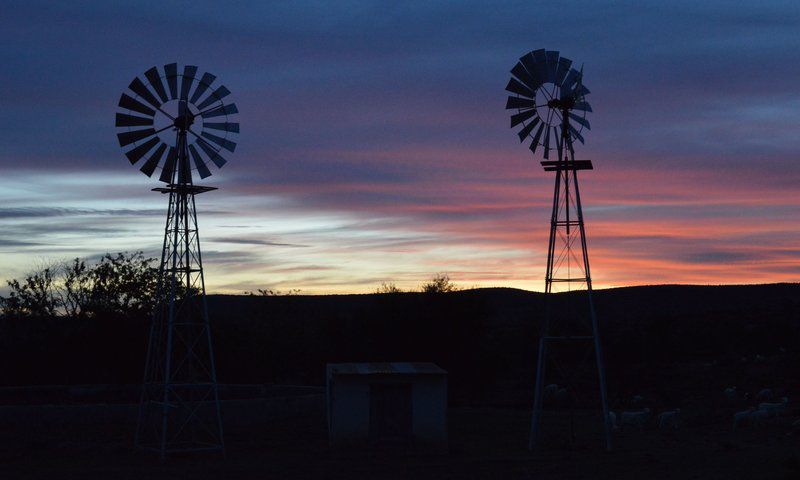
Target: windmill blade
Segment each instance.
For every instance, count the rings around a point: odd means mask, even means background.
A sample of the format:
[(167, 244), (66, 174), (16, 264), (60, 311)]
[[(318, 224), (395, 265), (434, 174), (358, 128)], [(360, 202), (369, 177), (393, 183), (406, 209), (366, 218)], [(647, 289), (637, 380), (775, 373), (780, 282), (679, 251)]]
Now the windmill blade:
[(512, 75), (513, 75), (532, 90), (535, 90), (540, 84), (530, 73), (523, 65), (522, 63), (518, 62), (511, 71)]
[(134, 116), (120, 113), (116, 113), (116, 119), (115, 126), (119, 127), (123, 127), (144, 126), (153, 125), (153, 118), (142, 117)]
[(561, 57), (558, 61), (558, 65), (555, 84), (561, 86), (565, 79), (565, 78), (569, 71), (572, 61), (565, 57)]
[(538, 147), (542, 134), (544, 130), (545, 124), (543, 121), (539, 126), (539, 127), (534, 137), (531, 145), (530, 148), (533, 153), (535, 153), (537, 147)]
[(166, 183), (171, 183), (176, 164), (176, 157), (177, 159), (176, 149), (173, 147), (169, 147), (169, 151), (167, 155), (165, 163), (160, 176), (159, 180)]
[(201, 103), (197, 107), (200, 111), (217, 101), (221, 101), (225, 97), (231, 93), (224, 85), (218, 88), (212, 93)]
[(533, 67), (536, 72), (536, 76), (545, 84), (548, 80), (547, 56), (545, 49), (540, 49), (532, 52), (534, 63)]
[(520, 82), (515, 79), (516, 78), (511, 78), (506, 86), (506, 90), (519, 95), (530, 98), (535, 98), (535, 92), (524, 85)]
[(184, 68), (184, 71), (181, 84), (180, 100), (188, 100), (188, 96), (190, 89), (195, 77), (198, 67), (190, 65), (186, 65)]
[(545, 128), (545, 135), (543, 144), (544, 150), (544, 157), (545, 159), (549, 159), (550, 142), (550, 130), (549, 126)]
[(190, 103), (194, 104), (199, 98), (211, 85), (216, 78), (213, 74), (208, 73), (204, 73), (195, 90), (190, 100), (189, 99)]
[(155, 130), (152, 128), (147, 129), (139, 130), (125, 132), (117, 134), (119, 142), (122, 147), (146, 138), (155, 134)]
[(585, 102), (579, 102), (575, 104), (572, 108), (574, 110), (584, 111), (587, 112), (591, 112), (593, 111), (589, 103), (584, 101)]
[(511, 116), (511, 128), (512, 128), (533, 116), (537, 113), (535, 109), (530, 109), (532, 110), (527, 110), (517, 114)]
[(573, 68), (570, 69), (565, 78), (561, 84), (562, 93), (561, 97), (566, 98), (565, 92), (571, 92), (576, 81), (580, 73)]
[(586, 94), (590, 93), (588, 89), (584, 86), (582, 82), (583, 74), (583, 64), (579, 73), (577, 77), (577, 80), (573, 95), (576, 101), (583, 100), (583, 98)]
[(201, 134), (203, 137), (211, 141), (230, 152), (234, 152), (237, 143), (231, 141), (224, 138), (219, 137), (204, 131)]
[(524, 141), (526, 137), (528, 137), (530, 133), (540, 122), (540, 118), (536, 117), (533, 121), (529, 122), (518, 134), (520, 139), (520, 143)]
[(229, 115), (234, 114), (239, 112), (235, 104), (230, 104), (201, 113), (202, 119), (211, 118), (224, 115)]
[(158, 165), (168, 145), (162, 142), (152, 155), (148, 159), (139, 170), (149, 177), (151, 177), (155, 169)]
[(202, 179), (206, 178), (212, 175), (210, 171), (194, 145), (189, 145), (189, 149), (194, 163), (201, 178)]
[(545, 55), (547, 59), (547, 81), (552, 83), (556, 83), (557, 76), (559, 53), (558, 51), (547, 51)]
[(198, 138), (198, 144), (201, 148), (217, 167), (220, 168), (227, 162), (218, 152), (216, 149), (201, 138)]
[(130, 90), (137, 94), (141, 98), (156, 108), (160, 107), (161, 103), (159, 101), (147, 88), (141, 80), (136, 76), (133, 81), (129, 85)]
[(590, 130), (591, 129), (589, 121), (582, 117), (572, 113), (569, 113), (569, 118), (580, 124), (588, 130)]
[(584, 139), (580, 133), (571, 125), (570, 124), (569, 129), (569, 130), (572, 136), (578, 139), (581, 143), (581, 144), (585, 144)]
[(166, 78), (170, 93), (170, 98), (174, 100), (178, 98), (177, 91), (177, 63), (172, 63), (164, 66)]
[(208, 123), (204, 122), (203, 125), (204, 128), (208, 128), (230, 132), (239, 133), (239, 123)]
[(520, 62), (523, 68), (528, 74), (532, 80), (533, 84), (531, 85), (532, 89), (538, 88), (544, 82), (544, 78), (539, 76), (536, 59), (533, 55), (533, 52), (531, 52), (520, 58)]
[(169, 98), (167, 96), (166, 91), (161, 80), (159, 71), (158, 71), (157, 67), (153, 67), (145, 72), (145, 76), (151, 86), (158, 95), (162, 103), (168, 102)]
[(531, 99), (516, 97), (509, 96), (506, 105), (506, 109), (520, 109), (535, 108), (535, 101)]
[(146, 142), (136, 147), (125, 153), (127, 157), (132, 165), (136, 164), (139, 160), (157, 144), (158, 144), (160, 140), (157, 136), (152, 138)]
[(155, 115), (155, 111), (137, 100), (124, 93), (123, 93), (120, 98), (118, 105), (122, 108), (140, 113), (146, 115), (153, 117)]

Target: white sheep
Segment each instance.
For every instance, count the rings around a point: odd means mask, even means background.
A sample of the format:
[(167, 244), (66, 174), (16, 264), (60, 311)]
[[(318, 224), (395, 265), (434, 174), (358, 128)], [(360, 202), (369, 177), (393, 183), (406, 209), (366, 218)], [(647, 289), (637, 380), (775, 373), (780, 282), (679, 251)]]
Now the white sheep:
[(633, 411), (622, 411), (621, 416), (620, 427), (623, 428), (626, 426), (631, 426), (638, 427), (640, 430), (644, 428), (644, 426), (649, 418), (650, 414), (650, 408), (644, 408), (643, 410)]
[(558, 388), (554, 396), (556, 404), (562, 407), (568, 405), (570, 399), (568, 391), (566, 388)]
[(617, 419), (617, 415), (612, 411), (608, 411), (607, 421), (613, 431), (616, 431), (620, 429)]
[(763, 388), (765, 389), (760, 390), (757, 395), (756, 398), (757, 401), (769, 401), (773, 399), (773, 393), (772, 389), (768, 388)]
[(791, 430), (787, 435), (791, 436), (795, 434), (800, 433), (800, 419), (796, 419), (791, 425)]
[(781, 415), (786, 409), (788, 405), (788, 397), (782, 397), (781, 402), (763, 402), (759, 404), (758, 409), (759, 410), (765, 411), (768, 417), (777, 417)]
[(733, 429), (734, 431), (739, 427), (752, 422), (752, 418), (755, 408), (750, 407), (746, 410), (738, 412), (733, 415)]
[(546, 398), (550, 398), (554, 397), (560, 387), (556, 384), (549, 384), (544, 387), (543, 391), (545, 399)]
[(734, 416), (733, 430), (735, 430), (739, 427), (748, 424), (754, 427), (761, 427), (769, 417), (769, 413), (765, 410), (760, 410), (752, 407), (747, 410), (735, 413)]
[(663, 429), (669, 427), (673, 429), (678, 429), (678, 422), (680, 413), (680, 409), (675, 409), (660, 413), (657, 418), (658, 420), (658, 428)]

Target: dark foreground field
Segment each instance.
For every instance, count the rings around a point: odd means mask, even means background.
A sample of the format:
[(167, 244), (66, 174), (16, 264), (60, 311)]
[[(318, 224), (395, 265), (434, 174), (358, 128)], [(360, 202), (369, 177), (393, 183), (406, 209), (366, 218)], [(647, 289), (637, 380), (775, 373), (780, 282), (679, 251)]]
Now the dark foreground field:
[[(100, 394), (89, 388), (74, 397), (46, 388), (0, 388), (0, 480), (22, 478), (86, 479), (235, 478), (303, 479), (307, 478), (432, 479), (452, 478), (591, 479), (800, 479), (800, 433), (790, 430), (800, 416), (800, 284), (715, 287), (669, 286), (626, 288), (596, 292), (595, 298), (607, 362), (609, 403), (613, 411), (647, 407), (654, 412), (681, 408), (681, 427), (676, 431), (659, 431), (652, 420), (646, 429), (616, 433), (614, 452), (604, 452), (599, 436), (599, 419), (586, 419), (588, 405), (597, 405), (593, 363), (570, 360), (567, 351), (561, 364), (550, 366), (548, 382), (561, 383), (558, 373), (583, 372), (574, 378), (575, 399), (547, 417), (544, 448), (533, 455), (526, 450), (538, 331), (546, 309), (542, 294), (506, 289), (485, 289), (442, 294), (250, 297), (210, 296), (209, 303), (220, 381), (227, 384), (300, 385), (316, 390), (308, 402), (270, 400), (269, 407), (260, 407), (258, 422), (242, 397), (230, 396), (222, 411), (227, 423), (237, 418), (226, 430), (227, 455), (174, 458), (165, 463), (131, 448), (135, 414), (123, 412), (137, 396), (119, 386), (140, 382), (147, 327), (146, 319), (91, 318), (72, 321), (62, 319), (2, 319), (0, 326), (0, 386), (106, 384)], [(421, 455), (395, 450), (342, 453), (328, 450), (322, 390), (326, 362), (433, 361), (448, 371), (450, 451), (445, 455)], [(764, 387), (773, 390), (775, 399), (789, 397), (789, 409), (766, 426), (731, 432), (733, 413), (757, 405), (754, 395)], [(577, 316), (581, 299), (574, 295), (555, 295), (549, 307), (567, 323)], [(736, 385), (736, 399), (727, 398), (722, 391)], [(638, 406), (631, 401), (638, 394), (645, 398)]]
[(365, 453), (333, 453), (328, 448), (322, 411), (278, 420), (257, 429), (230, 429), (227, 433), (227, 455), (188, 456), (170, 459), (164, 464), (151, 454), (132, 451), (129, 425), (76, 426), (46, 433), (4, 429), (0, 446), (0, 479), (225, 479), (248, 478), (302, 479), (319, 478), (344, 479), (663, 479), (800, 479), (800, 437), (787, 435), (787, 427), (775, 424), (758, 430), (745, 430), (732, 434), (728, 422), (664, 432), (653, 430), (623, 432), (615, 436), (615, 450), (609, 454), (599, 447), (599, 439), (583, 428), (578, 414), (575, 442), (557, 432), (567, 430), (567, 417), (549, 418), (550, 443), (535, 455), (524, 450), (529, 416), (525, 409), (457, 408), (450, 411), (450, 453), (443, 455), (412, 455), (395, 449)]

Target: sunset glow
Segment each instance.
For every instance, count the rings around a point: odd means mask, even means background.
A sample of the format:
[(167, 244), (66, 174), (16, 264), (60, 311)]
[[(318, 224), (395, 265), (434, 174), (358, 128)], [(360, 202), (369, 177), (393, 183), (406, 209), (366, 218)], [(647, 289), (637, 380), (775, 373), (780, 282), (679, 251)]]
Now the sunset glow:
[[(457, 285), (542, 290), (553, 181), (509, 127), (503, 88), (517, 57), (535, 48), (555, 49), (583, 63), (593, 111), (585, 145), (576, 145), (577, 157), (591, 159), (596, 169), (580, 174), (594, 287), (673, 283), (706, 284), (796, 282), (800, 277), (800, 167), (800, 102), (796, 94), (799, 9), (792, 3), (759, 8), (692, 2), (613, 9), (585, 2), (579, 15), (555, 22), (551, 36), (539, 37), (528, 21), (548, 7), (513, 4), (513, 11), (531, 9), (530, 15), (508, 13), (512, 6), (460, 3), (447, 8), (420, 3), (338, 9), (322, 4), (253, 5), (229, 10), (216, 2), (197, 6), (195, 22), (171, 22), (187, 11), (155, 2), (146, 10), (101, 2), (41, 9), (33, 1), (4, 12), (1, 83), (4, 87), (0, 154), (0, 278), (11, 279), (47, 262), (126, 250), (142, 250), (152, 257), (160, 252), (167, 198), (149, 190), (159, 184), (130, 166), (117, 144), (113, 124), (116, 100), (131, 78), (153, 65), (174, 62), (198, 64), (223, 76), (241, 111), (241, 143), (230, 163), (204, 183), (220, 189), (197, 197), (206, 280), (210, 293), (238, 293), (259, 288), (308, 293), (366, 293), (387, 281), (412, 290), (436, 273), (446, 271)], [(134, 29), (129, 16), (146, 16), (147, 33)]]

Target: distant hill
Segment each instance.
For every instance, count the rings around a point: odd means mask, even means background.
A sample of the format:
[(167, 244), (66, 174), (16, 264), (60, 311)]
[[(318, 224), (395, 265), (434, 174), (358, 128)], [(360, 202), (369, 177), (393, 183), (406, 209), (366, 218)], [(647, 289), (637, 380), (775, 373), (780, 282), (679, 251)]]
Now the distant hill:
[[(547, 304), (561, 326), (569, 325), (585, 313), (582, 293), (556, 294), (546, 303), (544, 294), (504, 288), (489, 288), (442, 294), (413, 293), (315, 296), (246, 296), (210, 295), (208, 299), (220, 380), (226, 383), (264, 383), (323, 384), (324, 363), (348, 361), (434, 361), (450, 372), (451, 397), (460, 401), (497, 401), (503, 391), (519, 391), (521, 403), (530, 395), (538, 334)], [(608, 365), (610, 389), (622, 393), (669, 383), (676, 388), (707, 385), (781, 383), (798, 378), (797, 363), (784, 365), (775, 359), (797, 354), (800, 340), (800, 283), (738, 286), (653, 286), (620, 288), (595, 291), (594, 298)], [(35, 325), (3, 323), (0, 357), (5, 368), (0, 380), (1, 385), (73, 383), (137, 383), (141, 378), (146, 338), (145, 321), (94, 320), (70, 323), (54, 320)], [(761, 373), (743, 367), (758, 355), (772, 369)], [(701, 365), (713, 365), (715, 374), (692, 375)], [(673, 371), (676, 364), (691, 366)]]

